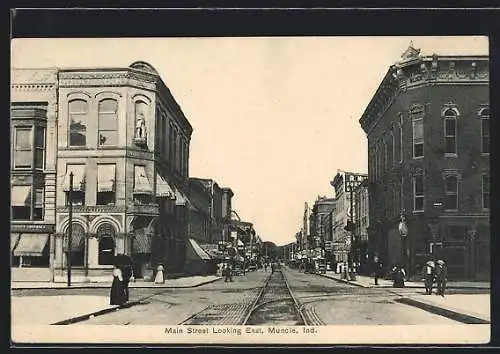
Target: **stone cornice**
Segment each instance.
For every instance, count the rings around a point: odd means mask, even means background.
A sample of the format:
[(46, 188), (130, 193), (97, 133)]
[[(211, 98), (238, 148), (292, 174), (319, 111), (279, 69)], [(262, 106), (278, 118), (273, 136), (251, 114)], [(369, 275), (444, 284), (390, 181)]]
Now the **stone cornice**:
[(375, 126), (396, 97), (402, 92), (413, 89), (437, 85), (488, 85), (489, 81), (489, 58), (486, 56), (434, 56), (417, 57), (410, 60), (399, 62), (391, 66), (385, 76), (381, 84), (372, 98), (359, 121), (367, 136)]

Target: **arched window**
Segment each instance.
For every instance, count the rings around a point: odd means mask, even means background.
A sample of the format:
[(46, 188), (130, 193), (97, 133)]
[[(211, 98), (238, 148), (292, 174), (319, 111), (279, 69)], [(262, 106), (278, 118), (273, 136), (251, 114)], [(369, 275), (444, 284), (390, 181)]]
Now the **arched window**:
[[(84, 255), (85, 235), (85, 231), (83, 227), (78, 223), (72, 222), (71, 243), (71, 266), (84, 266)], [(69, 243), (68, 234), (69, 228), (67, 228), (65, 232), (65, 247), (67, 251)]]
[(489, 120), (490, 116), (490, 112), (489, 108), (485, 108), (480, 111), (481, 125), (481, 152), (484, 153), (489, 153), (490, 137)]
[(99, 129), (98, 138), (98, 142), (99, 146), (110, 145), (118, 145), (118, 104), (116, 100), (112, 99), (105, 99), (100, 101), (98, 107), (98, 131)]
[(444, 132), (445, 154), (449, 154), (456, 155), (457, 153), (457, 115), (458, 117), (457, 111), (451, 108), (449, 108), (444, 111), (443, 115), (444, 119)]
[(68, 140), (69, 146), (86, 146), (86, 131), (88, 116), (88, 103), (84, 100), (80, 99), (70, 100), (68, 109), (69, 115), (69, 138)]
[(98, 263), (101, 265), (110, 265), (114, 263), (115, 247), (115, 230), (111, 224), (107, 223), (102, 223), (97, 230), (97, 236), (99, 240), (99, 244), (98, 251), (99, 251), (98, 258)]

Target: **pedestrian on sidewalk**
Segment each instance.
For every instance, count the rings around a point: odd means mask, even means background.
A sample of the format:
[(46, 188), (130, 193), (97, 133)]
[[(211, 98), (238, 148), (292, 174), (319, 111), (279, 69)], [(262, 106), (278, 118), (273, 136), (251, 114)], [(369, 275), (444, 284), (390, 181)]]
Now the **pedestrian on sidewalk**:
[(424, 280), (426, 292), (426, 296), (432, 294), (433, 285), (435, 276), (435, 264), (433, 260), (427, 262), (424, 268), (424, 272), (425, 272), (424, 276)]
[(394, 268), (393, 266), (392, 272), (393, 278), (393, 287), (396, 288), (404, 288), (405, 284), (404, 285), (405, 272), (401, 265), (400, 264), (396, 264)]
[(444, 297), (445, 292), (446, 288), (447, 278), (447, 268), (445, 262), (442, 260), (438, 260), (436, 263), (436, 275), (437, 291), (437, 295), (440, 295)]
[(377, 256), (374, 261), (374, 281), (375, 285), (378, 285), (378, 280), (382, 275), (382, 264), (379, 260)]
[(163, 264), (159, 263), (157, 267), (157, 270), (154, 282), (156, 284), (164, 284), (165, 281), (164, 276), (164, 269)]
[(113, 271), (113, 280), (110, 293), (110, 305), (122, 305), (125, 301), (125, 295), (123, 285), (123, 275), (122, 271), (118, 265), (115, 265)]
[(232, 273), (230, 265), (226, 263), (223, 269), (223, 273), (225, 277), (225, 282), (227, 282), (228, 280), (233, 283), (232, 276), (231, 272)]
[(266, 261), (264, 264), (264, 271), (267, 272), (268, 265)]
[(133, 270), (131, 265), (124, 265), (123, 268), (122, 273), (123, 279), (122, 283), (124, 296), (124, 302), (128, 302), (129, 300), (129, 283), (130, 281), (134, 281), (134, 277)]

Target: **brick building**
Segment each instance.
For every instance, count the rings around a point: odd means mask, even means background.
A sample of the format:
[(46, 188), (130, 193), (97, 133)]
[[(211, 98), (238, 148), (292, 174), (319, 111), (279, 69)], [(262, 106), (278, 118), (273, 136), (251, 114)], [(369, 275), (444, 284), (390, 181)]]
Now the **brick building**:
[[(410, 46), (399, 61), (390, 67), (360, 120), (360, 124), (367, 135), (368, 143), (369, 178), (369, 239), (371, 253), (378, 253), (386, 268), (396, 262), (404, 263), (411, 274), (415, 274), (430, 255), (447, 260), (450, 278), (481, 279), (488, 278), (490, 266), (489, 185), (489, 62), (488, 56), (421, 56), (419, 50)], [(402, 213), (408, 229), (406, 236), (402, 236), (398, 229)]]

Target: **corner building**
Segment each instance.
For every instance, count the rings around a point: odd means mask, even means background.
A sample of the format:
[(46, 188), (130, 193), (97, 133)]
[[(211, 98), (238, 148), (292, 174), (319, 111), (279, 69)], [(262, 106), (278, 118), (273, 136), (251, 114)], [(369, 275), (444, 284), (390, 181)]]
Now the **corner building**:
[(153, 67), (145, 62), (135, 62), (127, 68), (62, 69), (58, 71), (59, 89), (59, 108), (57, 144), (57, 211), (54, 262), (56, 275), (63, 275), (67, 267), (70, 173), (73, 172), (73, 208), (71, 264), (77, 274), (83, 272), (89, 276), (109, 274), (115, 254), (128, 254), (133, 258), (136, 277), (152, 277), (154, 268), (160, 263), (164, 264), (167, 272), (179, 272), (184, 262), (187, 233), (188, 183), (188, 168), (189, 150), (192, 128), (167, 87)]
[[(377, 253), (387, 269), (396, 262), (404, 263), (412, 276), (418, 273), (428, 257), (443, 258), (448, 263), (449, 278), (454, 279), (488, 279), (490, 270), (489, 181), (489, 61), (487, 56), (420, 56), (420, 50), (410, 47), (402, 56), (402, 60), (391, 66), (359, 121), (368, 138), (369, 182), (369, 245), (371, 254)], [(398, 227), (403, 214), (408, 229), (406, 237), (400, 234)]]

